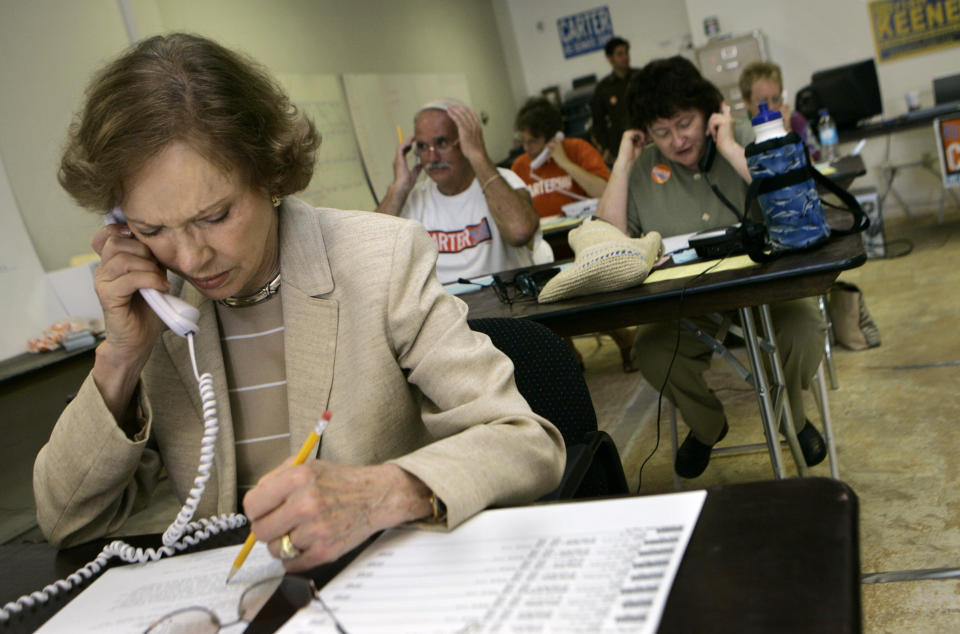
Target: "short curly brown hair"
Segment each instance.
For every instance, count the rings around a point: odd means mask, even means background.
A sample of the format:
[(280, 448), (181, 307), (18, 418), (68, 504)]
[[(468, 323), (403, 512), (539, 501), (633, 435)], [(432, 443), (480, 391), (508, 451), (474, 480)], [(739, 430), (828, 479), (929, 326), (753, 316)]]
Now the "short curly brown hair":
[(559, 109), (547, 99), (542, 97), (532, 97), (526, 101), (517, 114), (515, 125), (515, 130), (519, 132), (524, 131), (535, 137), (546, 139), (551, 138), (558, 132), (562, 130), (563, 124), (563, 118)]
[(88, 87), (82, 111), (71, 124), (58, 175), (59, 184), (83, 207), (107, 212), (124, 199), (124, 184), (149, 161), (173, 141), (185, 141), (196, 151), (225, 171), (237, 169), (249, 186), (280, 197), (305, 189), (312, 177), (320, 136), (311, 122), (291, 102), (267, 72), (251, 60), (208, 39), (190, 34), (177, 33), (153, 37), (142, 41), (98, 72)]
[(669, 119), (682, 110), (697, 109), (707, 118), (710, 113), (720, 111), (723, 95), (716, 86), (702, 76), (694, 63), (680, 55), (667, 58), (655, 59), (643, 67), (629, 82), (626, 96), (631, 126), (645, 131), (658, 119)]

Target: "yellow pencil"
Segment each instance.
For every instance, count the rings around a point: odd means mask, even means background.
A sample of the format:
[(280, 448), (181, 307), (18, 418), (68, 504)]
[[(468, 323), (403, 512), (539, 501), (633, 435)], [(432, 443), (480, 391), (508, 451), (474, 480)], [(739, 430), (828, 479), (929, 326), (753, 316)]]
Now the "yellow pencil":
[(403, 143), (403, 139), (401, 126), (398, 125), (397, 128), (399, 142), (402, 144)]
[[(331, 412), (328, 410), (322, 414), (321, 419), (305, 440), (291, 465), (294, 466), (302, 464), (313, 451), (328, 423), (332, 416)], [(251, 531), (242, 548), (238, 554), (226, 579), (226, 583), (229, 583), (233, 576), (237, 573), (252, 549), (256, 542), (255, 534)]]

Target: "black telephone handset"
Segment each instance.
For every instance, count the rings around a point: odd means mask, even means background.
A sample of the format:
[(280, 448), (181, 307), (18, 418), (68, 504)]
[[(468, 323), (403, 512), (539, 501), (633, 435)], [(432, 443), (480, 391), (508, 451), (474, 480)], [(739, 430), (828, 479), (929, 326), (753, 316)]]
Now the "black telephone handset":
[[(715, 138), (709, 132), (709, 126), (707, 126), (707, 132), (705, 136), (703, 151), (702, 155), (698, 163), (698, 167), (701, 173), (705, 174), (709, 172), (715, 159), (717, 150)], [(709, 123), (709, 119), (712, 114), (722, 112), (722, 103), (720, 108), (711, 113), (706, 114), (707, 123)]]
[(698, 163), (698, 167), (700, 171), (704, 176), (705, 181), (723, 204), (732, 211), (737, 218), (742, 222), (744, 221), (744, 216), (730, 201), (720, 190), (715, 183), (710, 182), (708, 175), (716, 156), (717, 149), (715, 139), (709, 134), (705, 136), (703, 153)]
[(705, 173), (709, 172), (716, 155), (716, 144), (714, 138), (709, 134), (705, 136), (703, 152), (698, 164), (700, 172)]

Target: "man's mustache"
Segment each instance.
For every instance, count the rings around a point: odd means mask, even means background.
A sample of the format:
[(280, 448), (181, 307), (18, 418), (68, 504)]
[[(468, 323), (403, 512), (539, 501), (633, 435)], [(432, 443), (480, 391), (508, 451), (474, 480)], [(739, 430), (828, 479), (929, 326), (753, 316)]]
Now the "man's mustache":
[(425, 169), (429, 171), (431, 170), (438, 169), (451, 168), (452, 166), (451, 164), (445, 161), (438, 161), (436, 162), (430, 162), (425, 165)]

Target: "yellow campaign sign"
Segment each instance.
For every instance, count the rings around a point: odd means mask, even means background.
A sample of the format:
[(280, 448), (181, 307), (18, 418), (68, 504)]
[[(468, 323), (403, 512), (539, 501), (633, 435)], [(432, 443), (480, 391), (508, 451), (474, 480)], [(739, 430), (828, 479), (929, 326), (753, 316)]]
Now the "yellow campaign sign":
[(878, 61), (883, 62), (947, 47), (960, 45), (960, 0), (873, 0), (868, 6)]

